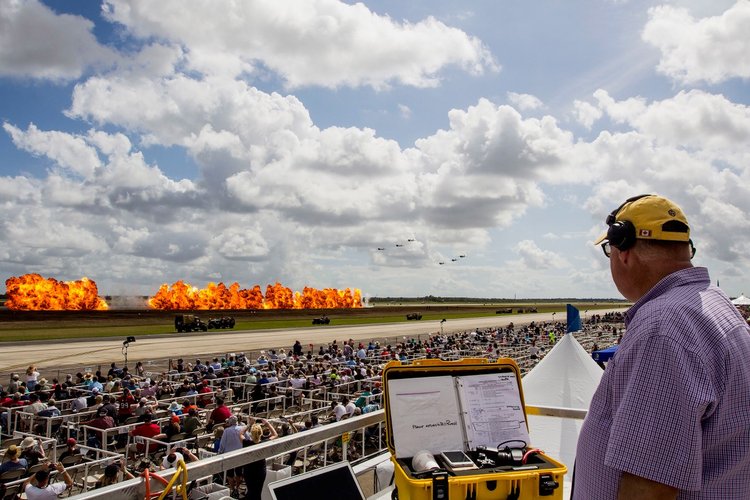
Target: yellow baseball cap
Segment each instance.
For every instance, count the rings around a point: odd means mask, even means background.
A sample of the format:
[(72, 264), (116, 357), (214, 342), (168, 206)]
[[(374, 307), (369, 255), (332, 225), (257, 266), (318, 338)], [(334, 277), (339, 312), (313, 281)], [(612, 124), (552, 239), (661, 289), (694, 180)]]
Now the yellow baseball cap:
[[(646, 195), (632, 198), (616, 209), (607, 218), (607, 224), (610, 226), (618, 221), (628, 221), (635, 227), (635, 238), (640, 239), (686, 242), (690, 242), (690, 230), (685, 214), (679, 206), (667, 198), (657, 195)], [(593, 244), (597, 245), (608, 239), (609, 231), (605, 231)]]

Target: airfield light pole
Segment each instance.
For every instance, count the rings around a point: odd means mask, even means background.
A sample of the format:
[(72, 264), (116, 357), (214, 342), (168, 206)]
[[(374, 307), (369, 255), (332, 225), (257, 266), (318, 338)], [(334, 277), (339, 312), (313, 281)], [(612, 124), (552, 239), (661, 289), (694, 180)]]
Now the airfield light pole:
[(124, 356), (124, 366), (127, 367), (128, 363), (128, 348), (130, 343), (134, 343), (136, 340), (134, 336), (128, 336), (124, 342), (123, 340), (122, 348), (122, 352)]

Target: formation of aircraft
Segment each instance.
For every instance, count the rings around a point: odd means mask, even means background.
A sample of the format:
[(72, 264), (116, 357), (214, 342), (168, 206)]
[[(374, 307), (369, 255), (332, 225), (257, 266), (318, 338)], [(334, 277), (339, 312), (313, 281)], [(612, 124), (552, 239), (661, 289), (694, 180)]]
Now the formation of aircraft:
[[(450, 258), (450, 262), (457, 262), (461, 259), (465, 259), (467, 256), (467, 254), (459, 254), (458, 256), (452, 257)], [(438, 261), (438, 265), (445, 265), (447, 261), (448, 260), (440, 260), (442, 261)]]
[[(404, 241), (394, 243), (395, 248), (403, 248), (409, 244), (418, 241), (414, 238), (408, 238)], [(468, 254), (464, 253), (458, 255), (454, 257), (450, 257), (450, 262), (457, 262), (461, 259), (466, 259)], [(378, 247), (376, 251), (387, 252), (387, 247), (382, 246)], [(436, 263), (441, 266), (442, 266), (448, 263), (447, 259), (445, 260), (441, 260)]]
[[(409, 238), (404, 241), (398, 242), (395, 243), (395, 247), (398, 248), (402, 248), (406, 246), (406, 244), (415, 242), (417, 240), (413, 238)], [(386, 247), (384, 246), (379, 246), (378, 248), (377, 246), (377, 251), (386, 251)]]

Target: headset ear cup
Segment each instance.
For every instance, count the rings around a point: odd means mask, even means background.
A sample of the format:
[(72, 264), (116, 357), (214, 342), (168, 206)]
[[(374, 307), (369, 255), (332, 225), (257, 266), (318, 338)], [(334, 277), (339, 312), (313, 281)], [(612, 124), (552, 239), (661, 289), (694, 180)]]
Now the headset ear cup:
[(636, 241), (635, 226), (630, 221), (622, 220), (621, 221), (617, 221), (610, 225), (607, 235), (610, 245), (622, 251), (629, 249), (634, 245)]

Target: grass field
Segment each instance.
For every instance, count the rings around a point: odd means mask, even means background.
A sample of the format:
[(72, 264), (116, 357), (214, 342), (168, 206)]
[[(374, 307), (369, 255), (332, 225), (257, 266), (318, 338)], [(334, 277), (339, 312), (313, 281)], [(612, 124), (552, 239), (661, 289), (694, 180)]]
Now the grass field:
[[(556, 312), (556, 319), (565, 320), (565, 302), (544, 302), (534, 303), (456, 304), (421, 304), (413, 303), (401, 305), (390, 304), (358, 309), (315, 310), (233, 311), (195, 311), (205, 322), (209, 317), (232, 316), (236, 319), (236, 330), (284, 329), (310, 327), (312, 318), (327, 315), (331, 321), (331, 325), (349, 325), (404, 322), (406, 313), (417, 312), (422, 313), (422, 321), (489, 316), (494, 315), (497, 309), (513, 307), (514, 312), (520, 307), (536, 307), (539, 312)], [(0, 342), (36, 341), (84, 338), (159, 335), (174, 333), (174, 312), (142, 310), (114, 310), (102, 312), (56, 311), (11, 311), (0, 309)], [(581, 315), (594, 314), (596, 310), (625, 306), (623, 302), (608, 301), (604, 302), (571, 302), (581, 311)], [(326, 328), (329, 326), (316, 326), (316, 328)]]

